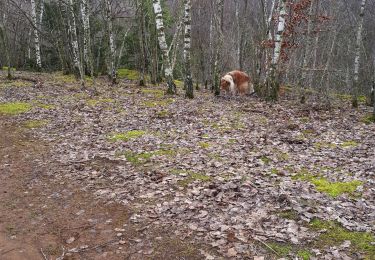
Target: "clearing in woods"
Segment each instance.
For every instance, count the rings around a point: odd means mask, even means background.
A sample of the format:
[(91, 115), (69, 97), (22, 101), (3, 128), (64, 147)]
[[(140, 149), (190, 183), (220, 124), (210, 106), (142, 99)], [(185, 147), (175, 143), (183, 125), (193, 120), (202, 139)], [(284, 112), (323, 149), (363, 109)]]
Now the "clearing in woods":
[(26, 77), (39, 78), (43, 84), (38, 89), (30, 82), (23, 80), (6, 81), (3, 75), (0, 81), (0, 209), (0, 259), (137, 259), (209, 259), (226, 258), (251, 259), (255, 256), (264, 256), (268, 259), (297, 256), (301, 259), (330, 257), (336, 259), (348, 257), (375, 259), (375, 196), (374, 167), (375, 126), (366, 121), (370, 109), (363, 105), (357, 110), (349, 109), (348, 99), (337, 97), (337, 103), (328, 111), (315, 106), (304, 106), (285, 100), (275, 103), (267, 103), (253, 97), (232, 99), (216, 98), (208, 91), (200, 90), (194, 100), (185, 100), (182, 95), (166, 96), (162, 88), (157, 86), (141, 88), (123, 80), (115, 87), (107, 85), (105, 79), (97, 79), (97, 96), (81, 90), (73, 78), (59, 74), (39, 74), (15, 73)]

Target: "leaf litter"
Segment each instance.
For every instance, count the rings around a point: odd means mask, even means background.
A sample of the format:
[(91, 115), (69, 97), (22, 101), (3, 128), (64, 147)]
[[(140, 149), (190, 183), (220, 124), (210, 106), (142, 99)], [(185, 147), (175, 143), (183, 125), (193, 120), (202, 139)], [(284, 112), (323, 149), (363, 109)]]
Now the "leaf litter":
[[(38, 138), (53, 143), (53, 160), (59, 162), (63, 167), (53, 175), (58, 180), (71, 179), (102, 201), (115, 201), (129, 206), (135, 211), (131, 219), (135, 223), (147, 223), (158, 227), (173, 228), (176, 235), (206, 245), (210, 250), (201, 252), (208, 259), (213, 258), (212, 254), (241, 259), (252, 256), (272, 255), (277, 258), (301, 255), (316, 258), (356, 257), (360, 255), (369, 259), (374, 258), (375, 208), (375, 163), (374, 159), (375, 135), (375, 125), (362, 123), (361, 118), (370, 111), (366, 107), (358, 110), (333, 108), (329, 111), (310, 109), (289, 101), (272, 104), (253, 98), (216, 98), (209, 92), (198, 92), (195, 100), (187, 100), (180, 96), (170, 97), (161, 95), (163, 89), (156, 87), (142, 89), (132, 86), (110, 87), (100, 81), (98, 100), (111, 100), (111, 103), (97, 101), (93, 107), (91, 97), (78, 89), (66, 89), (52, 82), (41, 89), (2, 88), (0, 102), (41, 102), (54, 106), (53, 110), (37, 107), (12, 117), (17, 121), (43, 120), (50, 123), (31, 130)], [(332, 223), (346, 232), (365, 235), (368, 240), (360, 249), (353, 247), (357, 242), (350, 240), (351, 235), (345, 236), (348, 240), (326, 245), (316, 242), (329, 236), (330, 229), (312, 228), (311, 224), (318, 220)], [(340, 189), (340, 183), (357, 183), (349, 189)], [(338, 193), (330, 186), (343, 191)]]

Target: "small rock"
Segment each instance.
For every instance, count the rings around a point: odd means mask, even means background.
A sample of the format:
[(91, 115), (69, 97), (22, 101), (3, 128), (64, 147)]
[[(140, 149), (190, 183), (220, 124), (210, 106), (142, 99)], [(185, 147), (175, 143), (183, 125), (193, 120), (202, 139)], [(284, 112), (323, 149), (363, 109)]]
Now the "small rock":
[(65, 243), (69, 244), (73, 243), (75, 240), (75, 238), (73, 237), (71, 237), (65, 241), (67, 242)]
[(117, 233), (116, 236), (119, 237), (123, 236), (123, 233)]
[(236, 252), (235, 248), (230, 248), (227, 253), (228, 258), (229, 257), (233, 257), (237, 255), (237, 250)]
[(263, 256), (254, 256), (254, 260), (263, 260), (266, 258)]

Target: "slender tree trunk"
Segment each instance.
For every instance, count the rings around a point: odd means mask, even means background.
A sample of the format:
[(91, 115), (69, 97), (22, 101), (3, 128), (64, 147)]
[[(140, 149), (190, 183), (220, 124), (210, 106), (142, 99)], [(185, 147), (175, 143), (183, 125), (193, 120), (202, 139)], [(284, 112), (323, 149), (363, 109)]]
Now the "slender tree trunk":
[(158, 34), (158, 40), (160, 49), (162, 53), (163, 58), (164, 72), (167, 82), (168, 88), (167, 93), (170, 94), (176, 94), (176, 86), (173, 80), (173, 71), (170, 62), (168, 51), (168, 46), (166, 42), (165, 31), (162, 13), (162, 8), (160, 2), (160, 0), (153, 0), (153, 8), (155, 15), (157, 32)]
[(311, 32), (312, 34), (312, 25), (313, 19), (312, 21), (313, 12), (314, 0), (311, 0), (309, 9), (308, 20), (307, 29), (306, 42), (306, 46), (304, 52), (303, 58), (302, 73), (300, 84), (302, 88), (301, 103), (305, 103), (306, 98), (304, 89), (303, 87), (306, 83), (306, 79), (308, 71), (308, 64), (310, 56), (311, 49), (312, 43)]
[(224, 39), (223, 38), (223, 17), (224, 1), (222, 0), (217, 0), (216, 4), (218, 9), (217, 14), (215, 18), (216, 24), (216, 29), (218, 33), (217, 39), (217, 43), (215, 56), (214, 67), (214, 88), (215, 94), (216, 96), (220, 95), (220, 86), (219, 81), (220, 77), (219, 62), (221, 55), (222, 47)]
[(110, 0), (103, 0), (105, 1), (106, 19), (107, 23), (107, 27), (109, 42), (109, 52), (110, 50), (109, 57), (109, 74), (112, 84), (116, 84), (117, 78), (116, 80), (117, 75), (115, 65), (115, 45), (113, 31), (112, 17), (111, 10), (111, 4)]
[(31, 0), (31, 14), (32, 20), (34, 27), (34, 39), (35, 51), (36, 63), (38, 70), (41, 70), (42, 66), (41, 59), (40, 44), (39, 39), (38, 24), (38, 20), (36, 10), (36, 5), (35, 0)]
[(358, 107), (358, 98), (357, 98), (359, 90), (359, 78), (360, 58), (361, 50), (362, 36), (364, 17), (365, 8), (366, 4), (366, 0), (362, 0), (361, 2), (360, 13), (359, 17), (360, 17), (357, 31), (356, 42), (355, 54), (354, 67), (354, 72), (353, 93), (352, 98), (353, 96), (352, 102), (352, 106), (354, 107)]
[[(209, 39), (209, 78), (211, 81), (212, 90), (213, 88), (214, 84), (213, 79), (213, 68), (214, 68), (213, 64), (214, 60), (213, 58), (214, 54), (213, 41), (213, 32), (214, 16), (215, 16), (214, 12), (215, 12), (213, 8), (210, 20)], [(207, 90), (207, 84), (208, 80), (206, 77), (205, 82), (206, 80), (205, 87)]]
[(239, 0), (236, 0), (235, 3), (235, 16), (237, 31), (237, 39), (236, 54), (236, 58), (237, 68), (240, 68), (241, 60), (240, 62), (241, 46), (241, 30), (239, 12)]
[(185, 74), (185, 80), (184, 84), (186, 91), (186, 97), (189, 98), (194, 98), (194, 95), (193, 91), (194, 91), (191, 72), (191, 60), (190, 56), (192, 55), (190, 54), (191, 44), (191, 0), (184, 0), (184, 11), (185, 9), (184, 16), (184, 52)]
[[(267, 7), (265, 5), (265, 17), (266, 15), (267, 19), (266, 22), (266, 37), (267, 41), (272, 41), (272, 34), (271, 29), (272, 23), (272, 18), (274, 13), (276, 2), (276, 0), (272, 0), (270, 13), (268, 14), (268, 18), (267, 15), (266, 9)], [(264, 69), (266, 74), (265, 76), (265, 80), (267, 80), (269, 71), (270, 61), (270, 55), (269, 50), (267, 47), (265, 50), (265, 69)], [(261, 58), (262, 60), (262, 57)]]
[(373, 108), (373, 118), (375, 121), (375, 56), (374, 54), (373, 63), (373, 80), (372, 85), (371, 96)]
[(280, 0), (279, 5), (279, 13), (277, 31), (275, 37), (275, 45), (274, 52), (272, 58), (270, 70), (270, 73), (267, 79), (268, 98), (272, 100), (277, 100), (278, 96), (279, 84), (279, 79), (276, 78), (276, 71), (279, 61), (282, 49), (283, 35), (285, 28), (285, 17), (287, 13), (286, 12), (286, 0)]
[(76, 20), (76, 16), (74, 10), (74, 5), (73, 0), (70, 0), (69, 3), (70, 4), (68, 8), (69, 8), (71, 22), (68, 18), (69, 25), (69, 29), (71, 34), (72, 39), (73, 59), (75, 71), (76, 75), (78, 75), (80, 79), (82, 87), (83, 85), (84, 87), (84, 75), (82, 63), (80, 59), (80, 55), (78, 42), (77, 31)]
[(92, 78), (94, 77), (94, 64), (92, 52), (90, 25), (90, 14), (89, 9), (90, 11), (88, 0), (82, 0), (81, 11), (82, 18), (83, 22), (84, 36), (84, 42), (83, 40), (84, 46), (84, 62), (86, 66), (86, 72), (87, 70)]

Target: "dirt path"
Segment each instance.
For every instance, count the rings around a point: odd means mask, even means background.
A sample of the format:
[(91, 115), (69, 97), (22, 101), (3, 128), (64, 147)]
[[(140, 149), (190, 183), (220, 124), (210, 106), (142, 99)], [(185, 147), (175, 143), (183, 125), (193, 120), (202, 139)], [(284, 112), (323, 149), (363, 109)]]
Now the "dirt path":
[(48, 145), (32, 138), (25, 130), (5, 118), (0, 118), (0, 233), (0, 260), (11, 260), (56, 259), (64, 255), (61, 259), (200, 259), (196, 249), (171, 237), (168, 231), (149, 229), (144, 224), (134, 224), (130, 222), (130, 210), (117, 204), (104, 205), (96, 200), (87, 192), (82, 191), (73, 183), (66, 181), (58, 183), (54, 181), (53, 175), (60, 167), (49, 161), (48, 150)]

